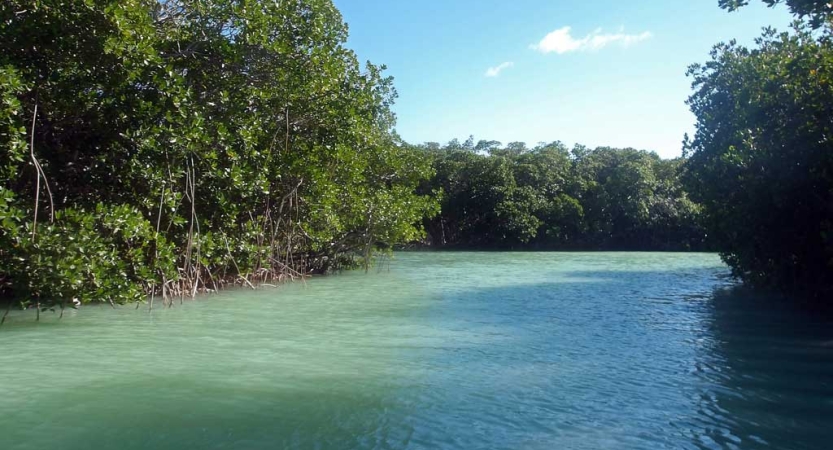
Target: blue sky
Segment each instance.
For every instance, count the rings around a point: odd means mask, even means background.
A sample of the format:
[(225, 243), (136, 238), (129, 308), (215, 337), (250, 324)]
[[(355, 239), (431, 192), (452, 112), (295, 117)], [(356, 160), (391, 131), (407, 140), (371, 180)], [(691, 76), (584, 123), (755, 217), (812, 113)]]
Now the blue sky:
[(604, 145), (652, 150), (665, 157), (679, 156), (684, 133), (693, 131), (694, 119), (684, 102), (692, 90), (685, 72), (690, 63), (706, 61), (712, 45), (735, 38), (749, 44), (767, 24), (785, 30), (792, 19), (785, 8), (766, 9), (760, 1), (732, 14), (718, 8), (716, 0), (499, 0), (334, 0), (350, 27), (349, 46), (364, 60), (387, 65), (399, 94), (394, 110), (398, 115), (397, 131), (407, 142), (446, 142), (454, 138), (495, 139), (503, 142), (524, 141), (530, 144), (560, 140), (570, 145), (578, 142), (592, 147)]

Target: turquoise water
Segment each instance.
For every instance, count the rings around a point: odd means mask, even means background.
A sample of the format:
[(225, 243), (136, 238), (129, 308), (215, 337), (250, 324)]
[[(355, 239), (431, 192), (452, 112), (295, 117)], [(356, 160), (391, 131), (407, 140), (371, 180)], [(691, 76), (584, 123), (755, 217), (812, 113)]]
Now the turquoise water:
[(597, 253), (403, 253), (383, 269), (316, 279), (273, 289), (231, 291), (148, 313), (144, 308), (85, 307), (60, 319), (50, 313), (36, 324), (32, 312), (15, 312), (0, 330), (0, 449), (560, 449), (828, 449), (833, 444), (833, 322), (828, 316), (803, 310), (781, 301), (731, 290), (726, 268), (711, 254)]

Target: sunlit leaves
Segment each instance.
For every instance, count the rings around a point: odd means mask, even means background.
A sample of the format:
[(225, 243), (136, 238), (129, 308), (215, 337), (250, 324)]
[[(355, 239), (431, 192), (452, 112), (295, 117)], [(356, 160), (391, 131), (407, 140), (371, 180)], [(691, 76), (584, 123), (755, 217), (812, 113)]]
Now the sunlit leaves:
[(833, 244), (829, 232), (833, 217), (833, 142), (831, 138), (833, 91), (829, 81), (833, 75), (833, 45), (827, 37), (818, 38), (802, 25), (792, 33), (777, 33), (769, 29), (751, 50), (731, 42), (715, 47), (710, 62), (690, 68), (695, 91), (688, 102), (697, 118), (697, 133), (688, 145), (691, 154), (686, 182), (694, 197), (705, 206), (711, 230), (726, 259), (738, 276), (753, 285), (800, 291), (825, 291), (833, 278)]
[[(266, 269), (277, 260), (316, 270), (320, 253), (336, 260), (339, 254), (362, 253), (422, 237), (419, 220), (436, 209), (435, 202), (414, 192), (420, 181), (431, 175), (429, 161), (403, 146), (391, 132), (394, 118), (389, 108), (396, 94), (382, 66), (360, 65), (352, 51), (344, 47), (348, 29), (330, 0), (268, 2), (245, 0), (89, 0), (81, 3), (52, 0), (11, 0), (0, 8), (0, 96), (0, 150), (6, 156), (0, 186), (12, 195), (4, 207), (4, 216), (27, 217), (33, 214), (34, 177), (27, 166), (28, 138), (33, 134), (36, 149), (56, 196), (57, 219), (12, 252), (2, 253), (4, 259), (22, 258), (28, 265), (3, 268), (0, 277), (9, 278), (16, 295), (47, 300), (79, 294), (84, 301), (106, 299), (105, 279), (132, 284), (125, 297), (109, 297), (123, 302), (149, 286), (184, 276), (195, 266), (207, 276), (217, 272), (242, 275)], [(16, 219), (4, 228), (4, 236), (25, 236), (24, 223)], [(98, 284), (92, 284), (79, 267), (91, 268)], [(37, 104), (39, 113), (33, 130), (28, 122)], [(90, 240), (83, 246), (73, 244), (75, 237)], [(147, 245), (130, 243), (138, 235)], [(61, 279), (44, 278), (47, 271)]]
[[(830, 25), (830, 21), (833, 16), (833, 4), (828, 0), (761, 0), (767, 5), (771, 7), (780, 4), (786, 4), (792, 14), (802, 19), (806, 19), (816, 28), (823, 26), (826, 22)], [(719, 4), (722, 8), (733, 11), (749, 4), (749, 0), (719, 0)]]
[(505, 147), (494, 141), (482, 141), (476, 146), (471, 138), (465, 143), (454, 140), (443, 148), (430, 144), (423, 146), (422, 151), (433, 156), (436, 173), (430, 185), (422, 190), (442, 189), (442, 213), (428, 222), (432, 241), (437, 245), (473, 248), (604, 249), (646, 250), (651, 249), (705, 249), (704, 235), (699, 223), (699, 208), (689, 200), (681, 188), (678, 174), (679, 160), (661, 160), (656, 154), (630, 149), (599, 148), (592, 150), (577, 145), (571, 152), (559, 141), (529, 149), (524, 143), (511, 143)]

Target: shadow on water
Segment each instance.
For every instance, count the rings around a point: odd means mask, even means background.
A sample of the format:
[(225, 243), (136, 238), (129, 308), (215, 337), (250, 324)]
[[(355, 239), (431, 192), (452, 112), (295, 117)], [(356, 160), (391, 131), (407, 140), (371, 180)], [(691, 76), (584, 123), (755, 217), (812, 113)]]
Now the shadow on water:
[(698, 414), (707, 433), (694, 440), (699, 448), (743, 448), (830, 449), (833, 436), (833, 317), (829, 310), (812, 309), (786, 298), (755, 293), (739, 288), (717, 290), (709, 303), (705, 337), (697, 372), (705, 387), (698, 404)]
[(456, 448), (578, 448), (829, 449), (833, 416), (833, 316), (808, 309), (786, 299), (759, 295), (729, 287), (731, 280), (715, 269), (695, 269), (681, 272), (582, 271), (568, 273), (564, 280), (552, 283), (479, 289), (447, 296), (430, 321), (448, 330), (459, 330), (443, 351), (434, 351), (432, 391), (436, 401), (425, 402), (418, 425), (444, 419), (469, 445)]

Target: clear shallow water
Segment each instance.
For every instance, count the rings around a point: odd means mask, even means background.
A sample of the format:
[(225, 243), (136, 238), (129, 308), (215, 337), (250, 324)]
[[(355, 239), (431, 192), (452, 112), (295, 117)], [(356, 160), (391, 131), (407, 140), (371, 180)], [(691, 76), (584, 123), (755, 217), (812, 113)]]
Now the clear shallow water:
[(49, 313), (37, 324), (32, 313), (14, 313), (0, 331), (0, 449), (371, 449), (656, 449), (660, 448), (825, 449), (833, 447), (833, 319), (798, 309), (789, 304), (728, 289), (727, 272), (716, 256), (707, 254), (539, 253), (402, 253), (383, 272), (354, 273), (258, 291), (234, 291), (154, 311), (90, 307), (68, 312), (60, 322)]

